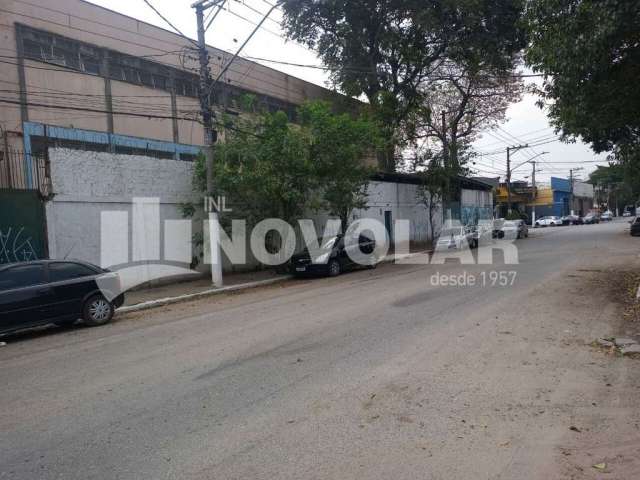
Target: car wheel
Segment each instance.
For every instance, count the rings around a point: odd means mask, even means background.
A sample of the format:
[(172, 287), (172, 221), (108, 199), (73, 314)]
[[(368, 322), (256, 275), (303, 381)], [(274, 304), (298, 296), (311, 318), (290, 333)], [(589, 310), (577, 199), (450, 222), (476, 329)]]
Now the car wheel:
[(106, 324), (112, 319), (114, 312), (114, 308), (112, 304), (104, 298), (104, 296), (98, 294), (91, 297), (85, 302), (83, 309), (83, 319), (85, 324), (89, 326), (98, 326)]
[(340, 263), (335, 259), (333, 259), (329, 262), (328, 267), (328, 272), (329, 276), (334, 277), (340, 275), (341, 271)]

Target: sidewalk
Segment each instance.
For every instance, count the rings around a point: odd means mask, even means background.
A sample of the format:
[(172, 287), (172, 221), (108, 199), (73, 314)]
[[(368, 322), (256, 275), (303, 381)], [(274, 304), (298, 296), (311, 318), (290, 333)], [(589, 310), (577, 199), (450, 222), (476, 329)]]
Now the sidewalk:
[[(143, 310), (217, 294), (253, 288), (289, 280), (293, 276), (286, 274), (278, 274), (270, 270), (241, 273), (229, 273), (224, 275), (224, 287), (218, 288), (213, 286), (209, 277), (196, 279), (198, 280), (171, 283), (166, 285), (125, 292), (125, 304), (116, 311), (122, 313)], [(380, 263), (384, 263), (396, 261), (401, 264), (404, 259), (426, 254), (425, 250), (403, 255), (396, 255), (392, 253), (386, 256)]]
[(165, 285), (126, 292), (124, 305), (117, 311), (122, 313), (145, 309), (200, 297), (237, 290), (260, 286), (287, 280), (292, 277), (288, 275), (278, 274), (270, 270), (241, 273), (229, 273), (224, 275), (224, 285), (221, 289), (213, 286), (209, 277), (199, 279), (191, 281), (178, 282)]

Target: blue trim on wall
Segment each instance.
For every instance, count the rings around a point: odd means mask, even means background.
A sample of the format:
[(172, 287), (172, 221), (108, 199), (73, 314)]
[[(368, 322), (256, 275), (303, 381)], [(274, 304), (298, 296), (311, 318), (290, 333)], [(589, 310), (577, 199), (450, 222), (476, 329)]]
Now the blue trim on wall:
[(176, 143), (103, 132), (47, 125), (31, 122), (23, 122), (25, 160), (25, 173), (27, 184), (33, 187), (33, 176), (32, 147), (31, 136), (37, 136), (44, 137), (46, 132), (46, 138), (67, 140), (104, 145), (119, 146), (173, 154), (174, 159), (181, 160), (181, 154), (196, 155), (201, 152), (202, 146)]

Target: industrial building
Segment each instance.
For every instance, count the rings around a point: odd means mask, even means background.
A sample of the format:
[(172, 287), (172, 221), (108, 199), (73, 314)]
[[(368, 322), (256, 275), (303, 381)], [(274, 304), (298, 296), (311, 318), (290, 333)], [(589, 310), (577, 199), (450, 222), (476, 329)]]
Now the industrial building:
[[(157, 198), (159, 203), (149, 215), (149, 231), (164, 236), (158, 224), (182, 218), (181, 205), (200, 200), (192, 188), (193, 163), (205, 140), (199, 105), (198, 58), (192, 43), (178, 34), (81, 0), (2, 0), (0, 4), (2, 52), (0, 59), (0, 122), (2, 141), (0, 148), (0, 236), (2, 243), (0, 263), (45, 257), (56, 258), (68, 256), (101, 264), (101, 215), (119, 212), (131, 219), (135, 219), (134, 199)], [(295, 123), (297, 107), (307, 100), (326, 99), (341, 109), (352, 108), (357, 102), (327, 89), (242, 58), (236, 58), (211, 92), (212, 107), (220, 120), (245, 113), (243, 98), (248, 94), (254, 98), (253, 106), (269, 111), (284, 111)], [(370, 188), (370, 208), (353, 213), (356, 217), (374, 216), (389, 225), (398, 218), (412, 221), (411, 242), (425, 242), (435, 234), (440, 224), (430, 226), (425, 208), (416, 196), (417, 180), (399, 176), (373, 179)], [(456, 217), (472, 221), (489, 216), (492, 209), (490, 196), (481, 196), (481, 215), (475, 207), (476, 191), (486, 188), (468, 181), (454, 210)], [(231, 62), (232, 54), (208, 46), (211, 74), (215, 78)], [(159, 248), (135, 254), (135, 246), (129, 260), (161, 261)]]

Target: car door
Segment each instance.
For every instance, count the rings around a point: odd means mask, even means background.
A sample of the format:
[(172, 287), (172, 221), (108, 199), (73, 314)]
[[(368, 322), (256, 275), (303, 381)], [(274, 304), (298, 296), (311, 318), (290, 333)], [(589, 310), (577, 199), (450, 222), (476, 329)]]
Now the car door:
[(356, 244), (353, 242), (345, 240), (345, 237), (341, 237), (333, 248), (337, 251), (336, 256), (340, 264), (342, 269), (347, 269), (352, 266), (353, 262), (349, 254), (352, 250)]
[(24, 264), (6, 268), (0, 271), (0, 331), (9, 331), (41, 324), (47, 322), (46, 310), (48, 305), (52, 300), (52, 292), (46, 283), (44, 264), (39, 262)]
[(94, 270), (87, 266), (76, 262), (65, 262), (61, 261), (48, 263), (48, 275), (49, 285), (52, 290), (54, 301), (50, 306), (49, 315), (53, 318), (63, 318), (80, 317), (82, 312), (82, 304), (85, 298), (98, 290), (95, 278), (97, 274)]

